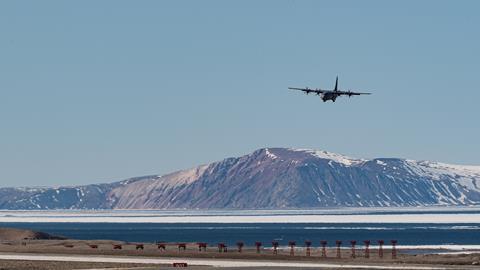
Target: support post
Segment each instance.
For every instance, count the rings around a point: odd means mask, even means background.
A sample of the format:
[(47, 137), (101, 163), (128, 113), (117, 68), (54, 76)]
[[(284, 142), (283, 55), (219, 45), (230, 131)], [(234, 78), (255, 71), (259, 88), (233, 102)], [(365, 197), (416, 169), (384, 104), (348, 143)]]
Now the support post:
[(384, 240), (378, 240), (379, 249), (378, 250), (378, 254), (379, 258), (383, 258), (383, 250)]
[(238, 250), (239, 253), (241, 253), (244, 245), (244, 243), (240, 241), (236, 243)]
[(350, 241), (351, 245), (351, 258), (356, 258), (355, 249), (356, 242), (357, 241), (354, 240)]
[(227, 252), (227, 247), (225, 243), (219, 243), (218, 246), (218, 251), (219, 253), (226, 252)]
[(197, 243), (199, 251), (199, 252), (204, 251), (206, 251), (207, 243), (203, 242), (198, 242), (200, 243)]
[(311, 246), (312, 242), (310, 240), (306, 240), (305, 242), (306, 252), (306, 256), (311, 256)]
[(336, 240), (336, 247), (337, 247), (336, 249), (337, 253), (336, 251), (336, 256), (337, 258), (341, 258), (341, 251), (340, 246), (341, 248), (342, 241), (338, 240)]
[(370, 243), (370, 240), (367, 240), (363, 241), (365, 245), (365, 258), (369, 258), (370, 256), (370, 251), (369, 247)]
[(321, 256), (322, 258), (326, 258), (327, 256), (326, 249), (327, 241), (323, 240), (321, 240), (320, 243), (322, 247)]
[(293, 256), (294, 256), (294, 250), (296, 243), (295, 241), (289, 241), (289, 244), (288, 244), (290, 247), (290, 255)]
[(257, 253), (260, 253), (261, 251), (262, 242), (255, 242), (256, 250)]
[(391, 240), (392, 248), (392, 259), (396, 259), (397, 257), (397, 249), (396, 251), (397, 240)]
[(278, 254), (278, 247), (279, 243), (277, 241), (273, 241), (272, 244), (273, 250), (273, 254), (276, 254), (274, 255)]

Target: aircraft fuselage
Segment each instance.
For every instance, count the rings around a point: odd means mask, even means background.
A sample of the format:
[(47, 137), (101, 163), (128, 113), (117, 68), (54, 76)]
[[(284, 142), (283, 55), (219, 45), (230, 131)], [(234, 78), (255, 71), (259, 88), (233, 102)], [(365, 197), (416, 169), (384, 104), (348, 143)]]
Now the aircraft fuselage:
[(334, 103), (335, 101), (338, 96), (337, 94), (332, 91), (333, 92), (327, 92), (322, 95), (322, 97), (321, 97), (324, 102), (329, 101), (327, 100), (332, 100)]

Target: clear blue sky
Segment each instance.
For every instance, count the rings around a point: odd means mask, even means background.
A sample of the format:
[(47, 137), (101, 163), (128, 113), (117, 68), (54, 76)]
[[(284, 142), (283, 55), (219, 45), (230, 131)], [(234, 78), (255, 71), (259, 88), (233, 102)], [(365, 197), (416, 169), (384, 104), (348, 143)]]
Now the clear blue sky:
[[(480, 22), (479, 1), (126, 1), (1, 1), (0, 9), (0, 186), (79, 184), (111, 181), (133, 176), (164, 173), (247, 153), (261, 147), (302, 147), (322, 149), (358, 157), (398, 157), (480, 165)], [(339, 99), (336, 103), (323, 103), (317, 98), (287, 90), (288, 86), (332, 88), (336, 74), (340, 79), (340, 88), (375, 92), (372, 96)]]

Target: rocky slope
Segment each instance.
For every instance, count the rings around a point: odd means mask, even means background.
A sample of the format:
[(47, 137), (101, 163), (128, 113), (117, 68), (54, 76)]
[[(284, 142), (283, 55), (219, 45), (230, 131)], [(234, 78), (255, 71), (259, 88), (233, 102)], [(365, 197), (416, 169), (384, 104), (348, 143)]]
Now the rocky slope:
[(278, 148), (258, 149), (249, 155), (229, 159), (162, 176), (146, 176), (109, 184), (54, 188), (0, 188), (0, 208), (7, 209), (133, 209), (161, 209), (186, 208), (190, 209), (229, 208), (291, 208), (347, 206), (412, 206), (435, 205), (467, 205), (480, 204), (480, 166), (463, 166), (424, 161), (419, 161), (391, 158), (383, 158), (368, 160), (352, 158), (324, 151)]

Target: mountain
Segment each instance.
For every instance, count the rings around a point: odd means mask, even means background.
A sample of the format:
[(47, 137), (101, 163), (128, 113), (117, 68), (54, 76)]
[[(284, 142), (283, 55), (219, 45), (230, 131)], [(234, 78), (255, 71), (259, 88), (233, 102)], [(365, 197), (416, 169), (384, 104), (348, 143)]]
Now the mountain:
[(213, 209), (234, 208), (238, 209), (255, 208), (301, 208), (324, 207), (400, 206), (453, 205), (471, 205), (480, 204), (480, 166), (464, 166), (425, 161), (418, 161), (394, 158), (358, 159), (329, 152), (304, 149), (265, 148), (241, 157), (229, 158), (206, 165), (161, 176), (144, 176), (113, 183), (72, 187), (48, 188), (0, 188), (0, 208), (5, 209)]

